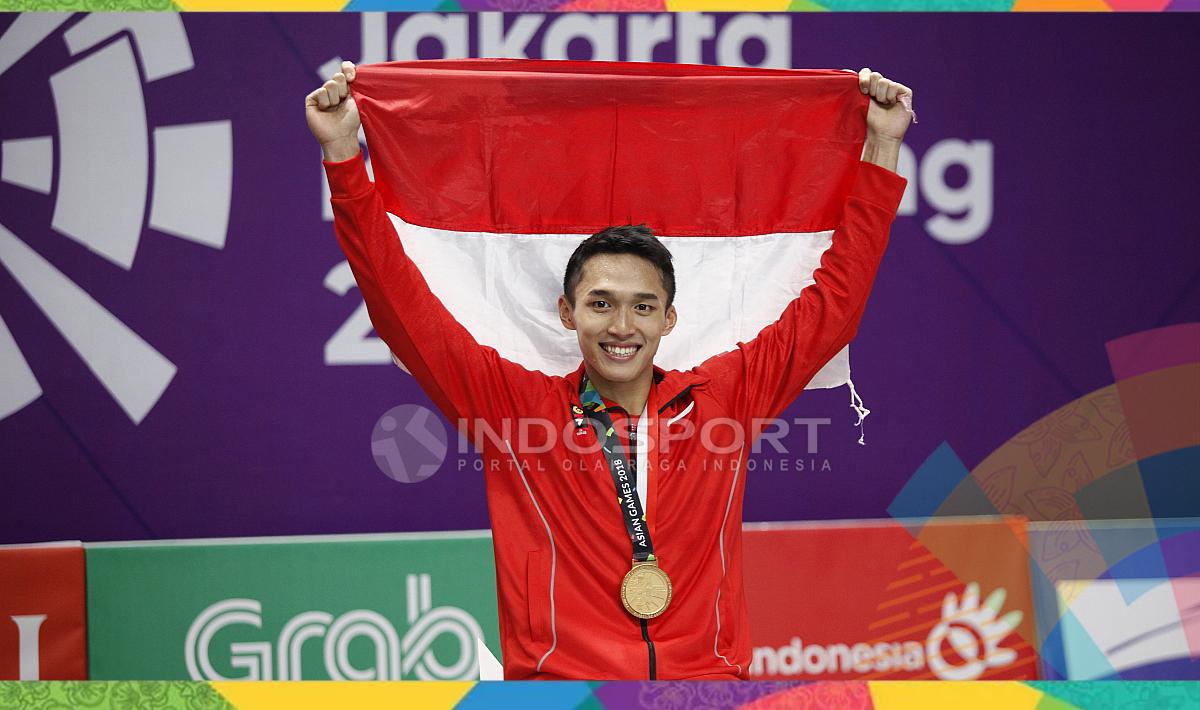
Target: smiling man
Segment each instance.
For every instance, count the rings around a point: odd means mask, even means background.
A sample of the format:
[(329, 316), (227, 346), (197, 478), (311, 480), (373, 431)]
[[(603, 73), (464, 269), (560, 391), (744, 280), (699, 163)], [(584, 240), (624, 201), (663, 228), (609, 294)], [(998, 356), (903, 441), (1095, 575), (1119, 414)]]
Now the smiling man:
[(576, 331), (587, 374), (597, 391), (627, 412), (641, 412), (652, 384), (653, 360), (661, 338), (669, 334), (676, 323), (674, 271), (670, 253), (645, 226), (609, 227), (587, 239), (577, 247), (568, 262), (563, 285), (564, 291), (558, 301), (560, 320), (565, 328)]
[[(530, 371), (480, 344), (443, 306), (405, 251), (379, 192), (367, 176), (357, 137), (361, 119), (351, 91), (357, 68), (346, 62), (340, 72), (306, 98), (307, 124), (322, 147), (338, 234), (377, 331), (447, 418), (465, 427), (484, 459), (495, 552), (500, 629), (505, 675), (508, 679), (745, 679), (751, 654), (741, 568), (741, 515), (746, 455), (757, 421), (780, 414), (828, 360), (854, 337), (905, 183), (894, 172), (911, 113), (902, 104), (912, 91), (865, 69), (859, 74), (859, 89), (870, 97), (864, 151), (830, 245), (809, 285), (758, 336), (687, 371), (663, 370), (653, 364), (660, 341), (676, 327), (675, 276), (670, 253), (646, 226), (613, 226), (583, 240), (568, 263), (557, 308), (562, 325), (576, 334), (583, 363), (563, 377)], [(532, 420), (546, 426), (521, 427)]]

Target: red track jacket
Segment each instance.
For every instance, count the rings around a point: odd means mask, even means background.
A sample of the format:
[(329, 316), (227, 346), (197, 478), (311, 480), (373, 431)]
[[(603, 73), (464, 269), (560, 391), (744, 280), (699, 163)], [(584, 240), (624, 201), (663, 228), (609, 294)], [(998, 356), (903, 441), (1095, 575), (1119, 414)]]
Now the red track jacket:
[[(590, 427), (576, 433), (570, 405), (578, 403), (582, 368), (564, 377), (531, 372), (479, 344), (443, 307), (405, 252), (360, 156), (340, 163), (326, 163), (338, 239), (349, 261), (377, 331), (451, 422), (467, 421), (472, 441), (481, 438), (495, 553), (502, 652), (507, 679), (648, 679), (730, 679), (747, 677), (751, 655), (741, 567), (744, 466), (754, 420), (779, 415), (824, 363), (853, 339), (906, 181), (878, 166), (862, 163), (830, 246), (810, 285), (757, 337), (686, 372), (656, 370), (648, 408), (650, 440), (647, 521), (658, 559), (674, 585), (670, 608), (647, 623), (649, 641), (618, 599), (620, 584), (631, 564), (631, 543), (622, 521), (612, 478)], [(516, 421), (523, 416), (548, 420), (562, 436), (518, 441)], [(478, 436), (481, 421), (497, 435)], [(706, 423), (721, 421), (700, 437)], [(534, 436), (546, 429), (529, 427)]]

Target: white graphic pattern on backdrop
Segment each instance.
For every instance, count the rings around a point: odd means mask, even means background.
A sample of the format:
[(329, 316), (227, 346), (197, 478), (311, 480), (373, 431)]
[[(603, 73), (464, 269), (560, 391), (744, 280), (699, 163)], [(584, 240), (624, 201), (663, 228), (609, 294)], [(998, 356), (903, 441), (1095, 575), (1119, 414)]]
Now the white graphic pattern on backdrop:
[[(124, 270), (132, 270), (145, 227), (215, 249), (224, 248), (232, 194), (232, 128), (229, 120), (156, 127), (149, 128), (143, 85), (191, 70), (195, 63), (181, 16), (167, 13), (130, 13), (114, 15), (89, 15), (70, 25), (60, 36), (71, 54), (83, 56), (49, 77), (58, 129), (58, 136), (0, 136), (0, 181), (42, 194), (55, 194), (51, 228)], [(134, 424), (140, 423), (154, 407), (176, 374), (177, 367), (130, 327), (7, 228), (0, 224), (0, 262), (79, 356)], [(6, 374), (0, 387), (0, 420), (18, 412), (44, 393), (35, 374), (6, 325), (0, 319), (0, 363)], [(17, 17), (0, 38), (0, 76), (14, 67), (27, 54), (73, 18), (70, 14), (28, 14)], [(148, 226), (142, 223), (150, 200)]]

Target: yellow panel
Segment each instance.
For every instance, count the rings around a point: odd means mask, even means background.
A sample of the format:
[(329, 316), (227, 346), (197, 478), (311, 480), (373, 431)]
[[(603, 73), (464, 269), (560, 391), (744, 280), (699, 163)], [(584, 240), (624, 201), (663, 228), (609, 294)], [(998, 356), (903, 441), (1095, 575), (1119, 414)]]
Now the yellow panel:
[(1043, 693), (1021, 682), (1012, 681), (869, 681), (868, 686), (875, 710), (962, 710), (966, 708), (973, 710), (1034, 710), (1042, 698)]
[(332, 11), (341, 10), (350, 0), (252, 0), (248, 2), (244, 0), (175, 0), (181, 9), (187, 11)]
[(770, 11), (785, 11), (789, 9), (790, 0), (666, 0), (666, 10), (674, 12), (680, 11), (741, 12)]
[(358, 710), (377, 708), (419, 707), (434, 710), (451, 709), (475, 686), (475, 682), (422, 682), (418, 681), (384, 682), (279, 681), (273, 682), (235, 681), (231, 682), (213, 682), (209, 684), (239, 710), (252, 710), (286, 708), (290, 710), (325, 710), (329, 708), (354, 708)]

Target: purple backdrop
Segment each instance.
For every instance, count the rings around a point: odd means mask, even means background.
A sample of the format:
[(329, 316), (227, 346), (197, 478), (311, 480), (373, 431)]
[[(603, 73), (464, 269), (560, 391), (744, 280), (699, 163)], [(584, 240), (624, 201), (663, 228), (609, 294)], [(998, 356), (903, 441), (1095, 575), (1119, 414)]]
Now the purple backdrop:
[[(87, 540), (479, 528), (488, 526), (482, 476), (470, 470), (474, 456), (452, 453), (434, 476), (383, 475), (371, 453), (381, 416), (397, 405), (430, 403), (407, 375), (388, 364), (326, 365), (325, 346), (361, 303), (356, 289), (340, 295), (323, 283), (343, 259), (324, 213), (319, 155), (304, 125), (301, 102), (330, 58), (371, 59), (440, 55), (442, 42), (411, 37), (432, 19), (390, 15), (383, 30), (356, 15), (193, 15), (182, 17), (193, 68), (152, 80), (164, 32), (120, 32), (74, 54), (63, 34), (89, 18), (73, 17), (14, 62), (0, 83), (6, 175), (0, 186), (0, 223), (176, 366), (176, 374), (139, 424), (125, 413), (10, 269), (0, 271), (0, 314), (43, 393), (0, 421), (0, 543), (75, 538)], [(872, 413), (860, 448), (846, 389), (805, 393), (788, 416), (832, 418), (810, 455), (802, 427), (785, 440), (793, 453), (748, 474), (746, 520), (879, 517), (923, 460), (946, 440), (970, 468), (1032, 420), (1113, 380), (1103, 344), (1110, 339), (1157, 326), (1200, 320), (1200, 212), (1196, 208), (1199, 95), (1183, 68), (1194, 65), (1195, 16), (889, 15), (814, 14), (768, 18), (713, 16), (715, 38), (699, 43), (703, 61), (787, 61), (797, 67), (874, 67), (915, 87), (919, 120), (907, 141), (922, 178), (909, 188), (914, 201), (899, 218), (852, 356), (855, 382)], [(197, 203), (214, 190), (231, 196), (223, 249), (170, 235), (151, 224), (170, 187), (155, 188), (156, 162), (135, 260), (127, 270), (52, 228), (69, 143), (62, 137), (51, 76), (103, 50), (125, 51), (129, 40), (137, 47), (146, 118), (151, 159), (170, 156), (150, 135), (163, 126), (229, 121), (232, 138), (232, 183), (196, 173)], [(588, 40), (566, 42), (571, 57), (600, 56), (612, 36), (618, 58), (629, 58), (647, 31), (630, 29), (636, 18), (619, 17)], [(53, 140), (55, 176), (46, 193), (8, 179), (41, 163), (10, 141), (48, 136)], [(488, 43), (478, 16), (461, 17), (445, 31), (474, 55)], [(548, 53), (557, 15), (530, 17), (529, 56)], [(683, 29), (675, 17), (663, 25), (674, 37), (653, 50), (656, 60), (687, 59)], [(93, 165), (91, 179), (119, 183), (127, 176), (109, 165)], [(425, 462), (427, 451), (400, 447), (411, 469)], [(14, 16), (4, 16), (0, 30), (13, 30)]]

